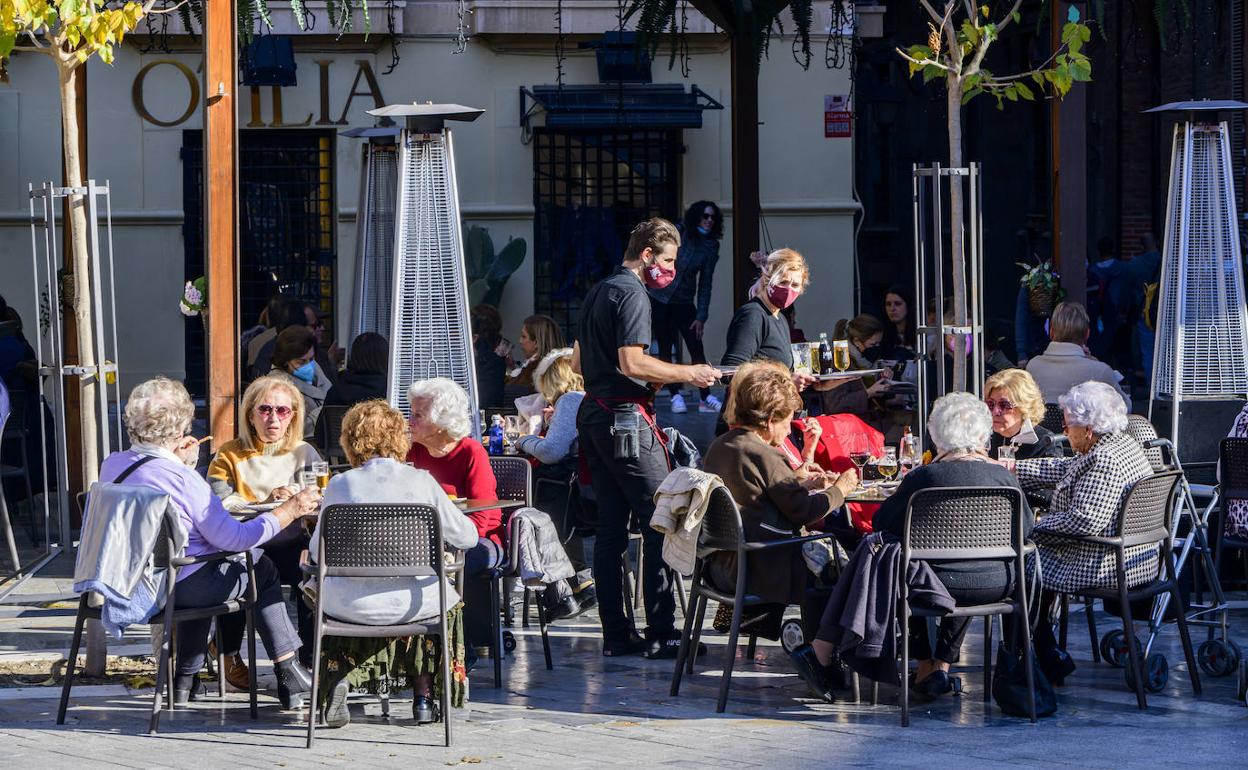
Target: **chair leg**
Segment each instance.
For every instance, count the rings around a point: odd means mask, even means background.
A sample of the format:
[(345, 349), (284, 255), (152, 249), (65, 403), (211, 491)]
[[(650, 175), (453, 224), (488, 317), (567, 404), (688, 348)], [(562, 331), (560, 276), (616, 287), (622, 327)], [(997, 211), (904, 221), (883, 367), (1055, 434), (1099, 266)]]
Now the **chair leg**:
[(217, 654), (217, 665), (218, 693), (220, 701), (225, 699), (225, 656), (223, 644), (223, 636), (219, 621), (215, 624), (215, 635)]
[(1093, 659), (1094, 663), (1099, 663), (1101, 660), (1096, 622), (1094, 614), (1094, 600), (1084, 596), (1084, 611), (1087, 623), (1089, 633)]
[(21, 567), (8, 509), (7, 502), (4, 498), (2, 486), (0, 484), (0, 524), (3, 528), (10, 559), (14, 566), (14, 570), (17, 577), (21, 577)]
[(314, 620), (313, 653), (313, 663), (311, 675), (311, 691), (309, 697), (308, 720), (306, 742), (306, 748), (312, 748), (315, 734), (317, 702), (320, 683), (320, 667), (323, 626), (323, 609), (318, 597), (316, 604)]
[(752, 634), (751, 634), (747, 643), (746, 658), (752, 662), (755, 656), (756, 652), (757, 636)]
[(1068, 649), (1069, 603), (1069, 594), (1062, 594), (1060, 598), (1060, 616), (1058, 640), (1058, 645), (1063, 649)]
[(725, 653), (724, 666), (719, 691), (716, 709), (716, 713), (723, 713), (725, 709), (736, 655), (742, 612), (741, 602), (735, 602), (733, 609), (733, 614)]
[[(1020, 613), (1014, 618), (1016, 625), (1022, 627), (1016, 637), (1021, 636), (1023, 642), (1020, 648), (1024, 657), (1024, 668), (1028, 686), (1029, 700), (1029, 712), (1030, 722), (1034, 724), (1037, 720), (1035, 696), (1034, 652), (1030, 629), (1026, 581), (1018, 581), (1018, 600)], [(1004, 637), (1004, 627), (1002, 633)]]
[(491, 639), (490, 644), (493, 667), (494, 687), (498, 690), (502, 685), (502, 666), (503, 646), (501, 622), (500, 593), (499, 578), (491, 578)]
[(708, 601), (707, 596), (699, 594), (698, 598), (699, 602), (694, 609), (694, 626), (689, 655), (687, 656), (686, 667), (686, 673), (691, 674), (693, 673), (698, 650), (700, 645), (700, 639), (703, 627)]
[[(257, 664), (254, 609), (252, 603), (248, 602), (245, 612), (245, 620), (247, 629), (248, 661), (251, 673), (249, 685), (249, 713), (252, 720), (258, 720), (257, 683)], [(319, 665), (319, 660), (313, 663)]]
[(537, 597), (536, 607), (537, 611), (545, 661), (546, 670), (553, 670), (553, 665), (546, 616), (544, 594), (539, 594)]
[(901, 666), (900, 670), (901, 680), (900, 692), (901, 712), (901, 727), (909, 727), (909, 688), (908, 684), (909, 670), (909, 641), (908, 637), (910, 616), (908, 600), (903, 597), (901, 601), (898, 613), (901, 621)]
[[(669, 695), (674, 697), (679, 695), (680, 686), (686, 662), (697, 656), (691, 655), (694, 620), (694, 615), (686, 613), (685, 620), (683, 625), (681, 642), (679, 647), (669, 691)], [(701, 599), (695, 586), (692, 592), (693, 605), (695, 609), (699, 606)]]
[(62, 691), (57, 716), (56, 724), (64, 725), (69, 698), (73, 680), (76, 670), (77, 658), (80, 647), (85, 620), (84, 613), (88, 606), (88, 596), (85, 592), (80, 599), (78, 613), (76, 618), (73, 636), (62, 687)]
[(441, 668), (442, 683), (440, 698), (444, 728), (444, 745), (449, 748), (452, 744), (453, 720), (450, 695), (451, 685), (450, 650), (451, 646), (446, 608), (444, 604), (440, 604), (441, 615), (440, 620)]
[(1130, 606), (1123, 576), (1119, 575), (1119, 579), (1123, 626), (1128, 650), (1128, 664), (1133, 674), (1138, 707), (1142, 710), (1147, 708), (1142, 669), (1141, 651), (1137, 648)]
[[(149, 734), (156, 735), (158, 727), (161, 709), (162, 691), (168, 684), (172, 676), (170, 665), (173, 631), (173, 600), (166, 601), (166, 609), (163, 628), (160, 653), (157, 663), (157, 680), (154, 687), (153, 700), (149, 725)], [(172, 705), (172, 696), (169, 703)]]
[[(521, 622), (523, 628), (529, 628), (529, 621), (532, 591), (526, 587), (524, 591), (521, 614)], [(509, 611), (506, 625), (510, 627), (514, 623)], [(507, 606), (510, 608), (510, 601)]]
[(679, 572), (675, 572), (675, 583), (677, 594), (678, 603), (682, 614), (687, 614), (688, 610), (688, 606), (686, 593), (683, 576)]
[[(514, 622), (514, 612), (511, 599), (513, 595), (514, 579), (506, 578), (503, 584), (503, 592), (504, 596), (503, 605), (504, 622), (505, 626), (509, 628), (513, 626)], [(526, 588), (524, 592), (524, 625), (526, 628), (528, 619), (527, 612), (528, 607), (527, 602), (529, 596), (529, 590)]]
[(983, 671), (983, 699), (985, 703), (989, 702), (991, 697), (991, 679), (993, 660), (993, 624), (994, 616), (984, 616), (984, 648)]
[(1176, 608), (1176, 621), (1180, 635), (1194, 695), (1199, 696), (1203, 693), (1199, 678), (1198, 667), (1196, 663), (1187, 622), (1181, 601), (1181, 597), (1177, 586), (1172, 577), (1171, 600), (1171, 606)]

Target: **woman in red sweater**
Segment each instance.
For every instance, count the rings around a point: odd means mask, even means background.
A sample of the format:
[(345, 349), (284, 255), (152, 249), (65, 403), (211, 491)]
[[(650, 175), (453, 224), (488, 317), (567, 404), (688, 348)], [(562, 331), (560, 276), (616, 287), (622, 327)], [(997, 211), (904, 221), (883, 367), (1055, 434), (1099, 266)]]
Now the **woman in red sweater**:
[[(409, 426), (413, 443), (406, 459), (416, 467), (427, 470), (448, 494), (469, 499), (497, 499), (496, 481), (485, 448), (471, 437), (470, 403), (466, 392), (455, 382), (445, 377), (413, 382), (408, 391), (410, 409)], [(467, 514), (477, 528), (479, 540), (477, 546), (465, 552), (464, 622), (469, 647), (487, 646), (491, 630), (489, 580), (485, 573), (502, 561), (502, 512), (496, 508)]]

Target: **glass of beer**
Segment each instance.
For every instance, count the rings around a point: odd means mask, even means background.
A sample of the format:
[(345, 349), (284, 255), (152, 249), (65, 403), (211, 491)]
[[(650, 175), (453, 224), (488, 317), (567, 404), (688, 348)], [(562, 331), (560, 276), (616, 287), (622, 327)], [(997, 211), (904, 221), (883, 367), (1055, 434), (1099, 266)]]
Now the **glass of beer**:
[(833, 364), (838, 371), (843, 372), (849, 368), (850, 364), (850, 358), (847, 340), (837, 340), (833, 342)]
[(892, 479), (898, 471), (898, 460), (895, 447), (887, 446), (883, 448), (883, 455), (877, 459), (875, 464), (878, 472), (886, 481)]
[(319, 461), (311, 464), (312, 471), (315, 476), (315, 483), (319, 490), (323, 493), (328, 484), (330, 475), (329, 468), (329, 463), (324, 461)]

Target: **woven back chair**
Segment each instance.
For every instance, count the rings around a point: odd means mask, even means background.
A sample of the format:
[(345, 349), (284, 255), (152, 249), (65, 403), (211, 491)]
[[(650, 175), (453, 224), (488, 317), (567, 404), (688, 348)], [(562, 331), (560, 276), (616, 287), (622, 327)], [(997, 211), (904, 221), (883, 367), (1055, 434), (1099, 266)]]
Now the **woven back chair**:
[(1144, 449), (1144, 453), (1155, 473), (1166, 470), (1170, 468), (1159, 446), (1150, 446), (1150, 443), (1158, 438), (1157, 431), (1151, 422), (1145, 417), (1141, 415), (1131, 414), (1128, 418), (1126, 433), (1136, 440)]
[(381, 626), (354, 624), (326, 617), (320, 600), (324, 590), (318, 592), (315, 609), (312, 686), (306, 747), (311, 748), (314, 742), (322, 637), (333, 636), (364, 638), (426, 636), (438, 636), (442, 643), (441, 666), (441, 706), (445, 746), (451, 746), (453, 721), (450, 710), (450, 641), (447, 618), (448, 605), (446, 592), (444, 550), (440, 521), (434, 507), (421, 504), (339, 504), (326, 507), (319, 519), (320, 536), (316, 565), (307, 569), (317, 575), (317, 586), (323, 586), (327, 577), (363, 578), (436, 577), (439, 588), (439, 601), (436, 617), (422, 622)]
[(341, 428), (343, 419), (351, 407), (342, 405), (327, 405), (322, 408), (317, 441), (326, 460), (333, 464), (342, 464), (347, 462), (346, 455), (340, 445)]
[(1220, 476), (1219, 487), (1223, 516), (1215, 534), (1215, 564), (1220, 575), (1223, 550), (1238, 551), (1244, 564), (1244, 574), (1248, 573), (1248, 538), (1226, 536), (1226, 513), (1231, 501), (1248, 501), (1248, 438), (1224, 438), (1220, 445)]
[(1055, 434), (1060, 434), (1064, 432), (1064, 416), (1061, 408), (1058, 404), (1052, 403), (1046, 403), (1044, 416), (1040, 425)]
[[(491, 571), (491, 600), (493, 608), (490, 645), (494, 671), (494, 686), (501, 689), (503, 661), (506, 645), (504, 638), (503, 618), (506, 614), (509, 625), (511, 612), (510, 591), (504, 591), (505, 583), (512, 579), (516, 570), (515, 553), (519, 545), (518, 541), (511, 537), (514, 511), (505, 511), (504, 516), (504, 560)], [(533, 497), (532, 466), (526, 458), (513, 455), (493, 455), (488, 458), (495, 478), (497, 499), (523, 502), (525, 506), (531, 506)], [(549, 651), (549, 642), (545, 630), (544, 610), (539, 599), (539, 622), (543, 630), (543, 642), (548, 668), (553, 667)]]
[[(909, 561), (1009, 561), (1015, 576), (1015, 592), (1013, 597), (989, 604), (957, 607), (943, 617), (984, 617), (984, 701), (991, 695), (992, 617), (1017, 614), (1023, 621), (1015, 624), (1022, 629), (1024, 659), (1029, 688), (1031, 721), (1036, 722), (1030, 630), (1026, 621), (1028, 601), (1024, 562), (1023, 499), (1021, 490), (1010, 487), (943, 487), (923, 489), (915, 493), (908, 502), (902, 540), (902, 553), (897, 580), (900, 594), (898, 616), (901, 623), (902, 671), (907, 671), (909, 660), (909, 626), (911, 617), (932, 617), (939, 613), (910, 606), (906, 579)], [(902, 726), (909, 725), (909, 687), (900, 687)]]

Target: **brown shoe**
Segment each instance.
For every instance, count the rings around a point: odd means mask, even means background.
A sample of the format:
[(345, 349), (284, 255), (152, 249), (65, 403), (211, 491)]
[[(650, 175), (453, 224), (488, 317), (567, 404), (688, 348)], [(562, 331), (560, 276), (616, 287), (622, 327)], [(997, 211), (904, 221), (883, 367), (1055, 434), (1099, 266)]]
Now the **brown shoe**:
[[(233, 690), (246, 692), (250, 690), (251, 675), (248, 667), (241, 657), (241, 653), (225, 656), (225, 681)], [(214, 640), (209, 643), (208, 654), (212, 661), (216, 661), (217, 652)]]

